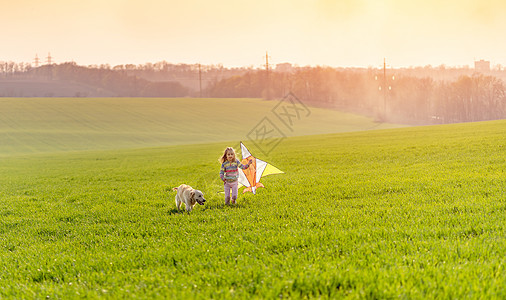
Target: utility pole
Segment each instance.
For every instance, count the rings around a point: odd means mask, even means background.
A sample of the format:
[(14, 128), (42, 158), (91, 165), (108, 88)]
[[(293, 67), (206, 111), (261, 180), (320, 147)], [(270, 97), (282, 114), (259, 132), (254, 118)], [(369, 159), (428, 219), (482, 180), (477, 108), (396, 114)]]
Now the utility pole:
[(386, 119), (386, 99), (387, 95), (386, 82), (386, 60), (384, 57), (383, 70), (383, 107), (383, 118)]
[(270, 100), (270, 88), (269, 71), (268, 53), (266, 50), (266, 57), (265, 55), (266, 63), (266, 86), (267, 90), (266, 91), (266, 96), (267, 100)]
[(202, 82), (201, 69), (201, 65), (199, 62), (198, 66), (199, 70), (199, 84), (200, 98), (202, 98)]
[[(392, 78), (387, 78), (386, 73), (386, 60), (384, 57), (383, 68), (383, 77), (380, 84), (379, 85), (379, 91), (383, 91), (383, 104), (379, 103), (378, 104), (378, 116), (381, 121), (385, 121), (386, 119), (387, 101), (388, 93), (391, 89), (392, 91), (392, 86), (387, 84), (389, 80), (395, 81), (395, 76), (390, 77)], [(374, 79), (378, 81), (378, 75), (376, 75)]]
[(268, 75), (269, 69), (268, 56), (268, 52), (266, 50), (266, 69)]
[(52, 60), (51, 54), (49, 53), (48, 52), (47, 62), (49, 67), (47, 69), (48, 75), (48, 79), (51, 80), (53, 79)]
[(48, 65), (51, 65), (52, 63), (52, 58), (50, 53), (48, 53), (47, 61)]
[(39, 65), (39, 59), (37, 53), (34, 59), (35, 67), (37, 68)]

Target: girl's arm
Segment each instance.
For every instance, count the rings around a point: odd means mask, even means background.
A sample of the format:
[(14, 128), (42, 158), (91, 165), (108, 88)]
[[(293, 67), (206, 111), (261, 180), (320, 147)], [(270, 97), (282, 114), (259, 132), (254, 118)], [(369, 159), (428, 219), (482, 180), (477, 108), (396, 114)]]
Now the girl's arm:
[(225, 171), (224, 164), (221, 165), (220, 173), (220, 177), (222, 181), (225, 181)]
[(238, 160), (237, 161), (238, 167), (242, 169), (247, 169), (252, 163), (253, 162), (251, 158), (248, 162), (248, 164), (244, 165)]

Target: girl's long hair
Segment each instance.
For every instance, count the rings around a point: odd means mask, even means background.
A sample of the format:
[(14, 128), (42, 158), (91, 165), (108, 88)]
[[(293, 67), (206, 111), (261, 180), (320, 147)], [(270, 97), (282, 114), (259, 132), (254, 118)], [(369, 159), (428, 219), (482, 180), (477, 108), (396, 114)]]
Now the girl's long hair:
[(223, 155), (219, 158), (219, 162), (222, 163), (226, 161), (227, 159), (227, 153), (228, 151), (232, 151), (233, 155), (234, 153), (234, 157), (236, 156), (235, 151), (232, 147), (227, 147), (224, 151)]

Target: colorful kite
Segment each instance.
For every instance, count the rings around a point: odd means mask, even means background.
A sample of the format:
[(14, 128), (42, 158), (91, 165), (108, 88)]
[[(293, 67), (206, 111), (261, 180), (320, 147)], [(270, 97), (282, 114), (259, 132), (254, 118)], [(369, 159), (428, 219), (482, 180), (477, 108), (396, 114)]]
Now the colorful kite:
[(256, 193), (256, 188), (260, 187), (264, 187), (260, 180), (262, 176), (268, 176), (266, 175), (285, 173), (280, 170), (266, 162), (254, 157), (245, 146), (241, 141), (242, 162), (241, 163), (246, 165), (251, 158), (252, 162), (248, 169), (239, 169), (239, 187), (242, 185), (246, 187), (243, 191), (243, 193), (249, 192)]

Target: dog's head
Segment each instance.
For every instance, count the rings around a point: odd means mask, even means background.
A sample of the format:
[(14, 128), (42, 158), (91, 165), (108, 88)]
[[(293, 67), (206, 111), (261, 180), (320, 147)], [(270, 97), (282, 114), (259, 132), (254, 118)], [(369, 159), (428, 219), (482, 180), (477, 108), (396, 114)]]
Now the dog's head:
[(204, 204), (206, 200), (204, 197), (203, 193), (199, 190), (193, 190), (191, 195), (195, 201), (197, 201), (198, 204), (203, 205), (205, 205)]

